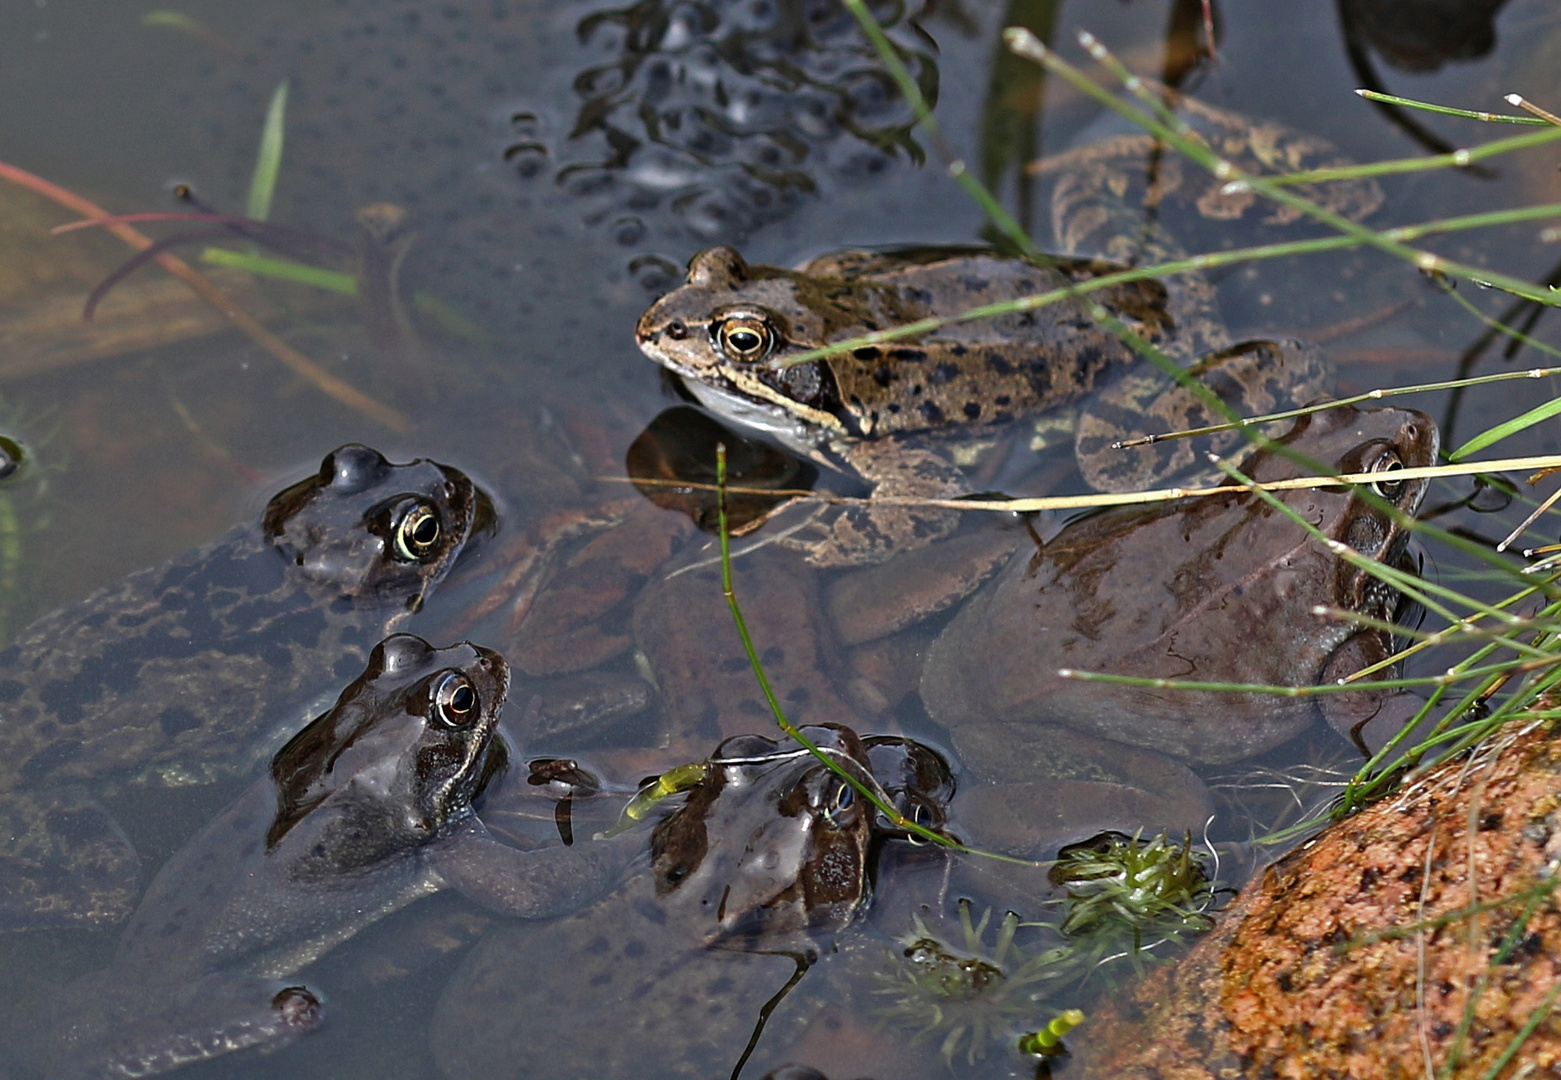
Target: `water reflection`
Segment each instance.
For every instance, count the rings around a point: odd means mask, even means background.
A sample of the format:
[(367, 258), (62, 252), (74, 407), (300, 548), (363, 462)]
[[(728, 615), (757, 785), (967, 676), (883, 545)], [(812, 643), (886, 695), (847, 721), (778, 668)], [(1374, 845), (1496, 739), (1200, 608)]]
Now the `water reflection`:
[[(730, 492), (728, 504), (728, 527), (734, 535), (743, 535), (762, 524), (767, 514), (799, 490), (809, 490), (817, 476), (817, 467), (766, 443), (746, 437), (724, 425), (704, 411), (690, 406), (678, 406), (660, 413), (627, 450), (626, 469), (645, 498), (663, 508), (683, 511), (703, 532), (714, 533), (719, 529), (715, 466), (717, 445), (726, 447), (728, 485), (745, 490)], [(788, 489), (786, 494), (769, 496), (763, 490)]]
[[(1371, 58), (1374, 52), (1398, 70), (1419, 73), (1435, 71), (1445, 63), (1476, 60), (1487, 55), (1495, 44), (1494, 19), (1508, 0), (1384, 0), (1337, 0), (1337, 11), (1346, 54), (1362, 88), (1385, 94), (1390, 92)], [(1373, 105), (1415, 143), (1434, 153), (1450, 153), (1456, 148), (1421, 121), (1421, 115), (1392, 102), (1374, 101)], [(1488, 167), (1472, 166), (1471, 173), (1488, 178), (1495, 174)]]

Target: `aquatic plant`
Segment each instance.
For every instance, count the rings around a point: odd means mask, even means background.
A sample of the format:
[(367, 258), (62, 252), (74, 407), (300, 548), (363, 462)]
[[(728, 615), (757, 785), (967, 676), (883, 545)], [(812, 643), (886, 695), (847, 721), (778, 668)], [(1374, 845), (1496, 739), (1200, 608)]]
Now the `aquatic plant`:
[[(1051, 1025), (1038, 1027), (1045, 1005), (1117, 961), (1126, 961), (1137, 971), (1151, 952), (1211, 929), (1214, 888), (1190, 837), (1175, 842), (1163, 834), (1150, 839), (1111, 833), (1065, 850), (1050, 875), (1063, 892), (1061, 920), (1024, 922), (1011, 910), (998, 921), (995, 940), (988, 948), (985, 935), (993, 916), (990, 907), (974, 922), (970, 900), (959, 900), (958, 941), (950, 942), (929, 927), (920, 914), (914, 915), (912, 928), (895, 940), (900, 947), (884, 968), (874, 973), (877, 1006), (871, 1010), (884, 1024), (910, 1032), (913, 1045), (937, 1040), (941, 1056), (951, 1064), (958, 1055), (973, 1064), (995, 1041), (1032, 1054), (1054, 1049), (1071, 1024), (1042, 1038)], [(1021, 947), (1015, 938), (1026, 927), (1054, 933), (1058, 943), (1038, 952)]]
[(1200, 858), (1195, 855), (1190, 834), (1178, 843), (1162, 833), (1148, 840), (1119, 833), (1106, 833), (1090, 841), (1064, 849), (1050, 873), (1051, 880), (1065, 891), (1064, 916), (1056, 929), (1102, 961), (1120, 954), (1138, 966), (1141, 956), (1149, 950), (1208, 931), (1214, 923), (1207, 911), (1213, 900), (1213, 886)]
[(886, 969), (875, 972), (875, 997), (883, 1000), (872, 1010), (885, 1024), (911, 1032), (912, 1045), (938, 1040), (940, 1055), (950, 1064), (962, 1051), (967, 1063), (975, 1063), (993, 1042), (1010, 1044), (1019, 1032), (1032, 1030), (1043, 1012), (1038, 1004), (1054, 986), (1074, 980), (1082, 971), (1076, 948), (1063, 944), (1038, 953), (1026, 953), (1013, 939), (1023, 923), (1011, 910), (1000, 919), (994, 944), (988, 950), (984, 938), (993, 911), (989, 908), (973, 924), (969, 899), (958, 901), (961, 941), (955, 946), (944, 941), (916, 914), (912, 928), (898, 939), (901, 949), (892, 955)]

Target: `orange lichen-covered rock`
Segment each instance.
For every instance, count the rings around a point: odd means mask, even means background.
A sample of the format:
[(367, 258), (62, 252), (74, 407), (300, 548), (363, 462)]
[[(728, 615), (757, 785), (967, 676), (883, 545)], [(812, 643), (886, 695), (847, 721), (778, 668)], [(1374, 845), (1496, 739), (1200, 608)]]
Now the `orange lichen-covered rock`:
[(1561, 995), (1561, 913), (1553, 892), (1561, 856), (1561, 742), (1547, 723), (1510, 726), (1489, 743), (1414, 780), (1397, 795), (1329, 828), (1251, 883), (1220, 919), (1219, 926), (1175, 967), (1161, 970), (1139, 985), (1129, 1000), (1103, 1010), (1069, 1042), (1084, 1075), (1126, 1080), (1200, 1080), (1242, 1077), (1327, 1077), (1392, 1078), (1514, 1076), (1522, 1069), (1546, 1071), (1561, 1064), (1561, 1018), (1552, 1013)]

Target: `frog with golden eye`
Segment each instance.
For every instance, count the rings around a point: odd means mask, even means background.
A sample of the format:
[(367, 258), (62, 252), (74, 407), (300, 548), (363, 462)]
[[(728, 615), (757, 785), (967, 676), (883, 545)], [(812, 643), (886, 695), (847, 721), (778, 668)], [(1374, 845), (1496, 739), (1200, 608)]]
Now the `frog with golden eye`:
[[(1064, 163), (1052, 202), (1066, 255), (1036, 261), (969, 246), (844, 251), (819, 256), (794, 270), (751, 264), (732, 248), (713, 248), (693, 256), (685, 283), (650, 306), (635, 334), (641, 350), (679, 378), (690, 394), (719, 416), (859, 480), (877, 497), (954, 498), (971, 489), (964, 469), (983, 460), (1013, 423), (1029, 424), (1069, 405), (1084, 403), (1076, 424), (1075, 459), (1084, 481), (1099, 490), (1130, 490), (1161, 482), (1241, 443), (1229, 432), (1200, 441), (1164, 443), (1124, 453), (1111, 447), (1115, 440), (1219, 421), (1213, 409), (1141, 361), (1139, 351), (1102, 325), (1094, 305), (1198, 379), (1227, 405), (1248, 416), (1289, 408), (1323, 395), (1332, 383), (1332, 370), (1320, 349), (1289, 339), (1233, 342), (1219, 316), (1213, 288), (1197, 274), (1126, 282), (1080, 295), (1067, 292), (1142, 261), (1159, 261), (1180, 251), (1179, 241), (1155, 229), (1142, 183), (1089, 188), (1074, 173), (1095, 177), (1130, 171), (1151, 151), (1130, 140), (1108, 140), (1100, 153), (1080, 152)], [(785, 542), (805, 549), (812, 564), (831, 568), (879, 562), (949, 533), (958, 519), (952, 511), (883, 502), (846, 509), (816, 529)], [(1339, 161), (1322, 140), (1200, 106), (1197, 115), (1224, 139), (1221, 150), (1258, 171)], [(1042, 308), (953, 322), (905, 338), (799, 363), (790, 360), (803, 353), (925, 319), (952, 320), (978, 308), (1059, 292), (1063, 298)], [(1366, 181), (1319, 189), (1322, 203), (1356, 218), (1376, 208), (1381, 192)], [(1191, 189), (1186, 195), (1220, 221), (1241, 216), (1227, 205)], [(1243, 130), (1255, 140), (1243, 157), (1234, 141)], [(1149, 231), (1156, 237), (1147, 247), (1128, 244)]]
[(238, 527), (223, 540), (107, 586), (25, 628), (0, 655), (0, 923), (13, 928), (104, 924), (125, 918), (137, 893), (138, 860), (117, 823), (97, 801), (135, 785), (188, 786), (246, 774), (278, 746), (314, 697), (365, 663), (374, 644), (420, 608), (472, 543), (495, 528), (491, 499), (461, 470), (424, 459), (396, 465), (370, 447), (348, 443), (326, 456), (315, 473), (277, 493), (257, 522)]
[(187, 843), (154, 878), (106, 968), (67, 985), (33, 1016), (8, 1015), (9, 1039), (0, 1060), (28, 1065), (49, 1078), (149, 1077), (254, 1048), (274, 1050), (319, 1028), (328, 1006), (308, 978), (309, 965), (368, 926), (423, 897), (451, 888), (493, 912), (521, 918), (546, 918), (577, 909), (610, 885), (644, 840), (633, 832), (608, 841), (518, 849), (491, 835), (472, 805), (506, 766), (509, 750), (498, 729), (510, 675), (501, 655), (466, 642), (439, 649), (412, 635), (398, 633), (374, 646), (364, 671), (343, 690), (334, 706), (303, 728), (276, 754), (266, 775)]
[[(929, 715), (946, 727), (961, 759), (990, 786), (984, 799), (1009, 818), (1048, 814), (1057, 794), (1043, 767), (1065, 745), (1070, 755), (1116, 767), (1131, 756), (1151, 755), (1173, 762), (1187, 784), (1199, 784), (1186, 765), (1238, 762), (1275, 748), (1324, 719), (1340, 736), (1377, 747), (1424, 703), (1412, 694), (1368, 689), (1308, 696), (1179, 688), (1177, 682), (1307, 687), (1330, 684), (1387, 661), (1394, 653), (1392, 626), (1410, 613), (1402, 593), (1333, 550), (1336, 544), (1411, 574), (1409, 523), (1430, 483), (1397, 475), (1435, 462), (1440, 437), (1432, 420), (1416, 410), (1340, 407), (1302, 417), (1274, 448), (1254, 451), (1239, 466), (1254, 482), (1278, 481), (1312, 472), (1285, 455), (1296, 452), (1334, 472), (1374, 477), (1359, 487), (1324, 487), (1276, 492), (1288, 509), (1322, 533), (1320, 539), (1250, 490), (1105, 511), (1070, 523), (1045, 545), (1028, 544), (962, 606), (928, 649), (919, 685)], [(1151, 686), (1087, 681), (1063, 675), (1067, 669), (1164, 681)]]

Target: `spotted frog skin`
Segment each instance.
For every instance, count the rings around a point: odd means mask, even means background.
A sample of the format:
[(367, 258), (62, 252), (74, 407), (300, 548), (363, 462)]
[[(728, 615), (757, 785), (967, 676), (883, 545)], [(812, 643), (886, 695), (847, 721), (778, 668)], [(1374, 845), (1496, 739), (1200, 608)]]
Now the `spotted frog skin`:
[(517, 917), (546, 917), (577, 908), (605, 888), (631, 858), (631, 840), (520, 851), (490, 836), (471, 805), (507, 761), (508, 750), (497, 730), (510, 676), (502, 656), (466, 643), (437, 650), (420, 638), (402, 633), (374, 647), (366, 670), (343, 691), (335, 707), (309, 724), (274, 756), (268, 775), (216, 818), (162, 869), (127, 926), (110, 967), (66, 987), (37, 1017), (21, 1026), (16, 1053), (51, 1080), (155, 1075), (237, 1050), (278, 1045), (317, 1028), (325, 1012), (320, 995), (297, 979), (306, 965), (380, 918), (440, 889), (455, 888), (492, 910)]
[[(697, 399), (717, 413), (868, 482), (877, 496), (956, 497), (969, 487), (955, 461), (974, 438), (993, 438), (996, 427), (1077, 401), (1138, 363), (1137, 354), (1090, 316), (1081, 300), (1068, 299), (1043, 309), (945, 326), (915, 338), (786, 367), (788, 356), (874, 331), (1052, 291), (1122, 268), (1104, 261), (1064, 259), (1047, 266), (974, 248), (927, 248), (888, 252), (844, 251), (823, 256), (794, 271), (748, 264), (731, 248), (714, 248), (693, 257), (685, 284), (655, 303), (640, 320), (636, 336), (641, 350), (679, 376)], [(1186, 367), (1201, 357), (1219, 393), (1252, 408), (1289, 405), (1298, 395), (1315, 396), (1330, 375), (1319, 352), (1295, 342), (1252, 342), (1232, 346), (1202, 295), (1196, 307), (1180, 310), (1164, 284), (1143, 280), (1090, 294), (1124, 325)], [(849, 510), (834, 521), (823, 541), (808, 536), (809, 561), (825, 567), (876, 562), (950, 532), (958, 518), (947, 510), (881, 505)], [(1088, 455), (1080, 462), (1091, 480), (1104, 483), (1108, 472)]]
[[(1037, 744), (1048, 724), (1197, 762), (1227, 762), (1252, 756), (1289, 739), (1323, 716), (1343, 734), (1372, 719), (1397, 715), (1386, 695), (1369, 691), (1311, 697), (1188, 691), (1086, 682), (1057, 676), (1060, 668), (1164, 679), (1308, 686), (1334, 681), (1387, 658), (1392, 635), (1373, 626), (1311, 613), (1318, 606), (1392, 623), (1403, 601), (1399, 593), (1347, 562), (1255, 495), (1246, 492), (1109, 511), (1077, 520), (1044, 545), (1021, 551), (961, 609), (929, 649), (920, 692), (931, 715), (949, 728), (956, 747), (973, 768), (989, 775), (1004, 768), (1020, 743)], [(1371, 489), (1404, 516), (1416, 513), (1429, 482), (1393, 478), (1396, 470), (1434, 464), (1439, 434), (1428, 416), (1412, 410), (1339, 408), (1302, 418), (1280, 443), (1340, 473), (1381, 473)], [(1282, 491), (1279, 498), (1326, 537), (1389, 565), (1404, 563), (1409, 530), (1353, 488)], [(1241, 471), (1259, 482), (1306, 474), (1274, 451), (1250, 454)]]
[(489, 498), (458, 470), (425, 459), (394, 465), (369, 447), (349, 443), (326, 456), (317, 473), (274, 496), (259, 522), (167, 564), (132, 575), (30, 625), (0, 655), (0, 825), (0, 907), (0, 925), (23, 927), (118, 921), (127, 914), (135, 894), (136, 862), (117, 826), (88, 796), (110, 794), (129, 782), (185, 786), (248, 773), (277, 746), (311, 697), (362, 668), (374, 643), (420, 607), (473, 539), (495, 523)]
[[(518, 924), (493, 928), (453, 976), (434, 1015), (433, 1050), (447, 1077), (533, 1078), (598, 1077), (608, 1080), (644, 1076), (650, 1061), (657, 1076), (729, 1076), (755, 1027), (759, 1010), (831, 936), (847, 927), (868, 905), (876, 846), (889, 835), (872, 806), (806, 751), (757, 736), (740, 736), (724, 741), (709, 761), (710, 773), (651, 834), (649, 867), (591, 908), (534, 932)], [(802, 729), (812, 741), (861, 780), (876, 776), (892, 798), (930, 824), (938, 824), (952, 788), (945, 765), (926, 748), (892, 737), (861, 738), (843, 726), (815, 726)], [(767, 1048), (795, 1023), (799, 995), (784, 1002), (770, 1018), (754, 1064), (756, 1076), (766, 1067)], [(550, 973), (545, 982), (517, 974), (544, 969)]]
[[(1049, 183), (1053, 231), (1060, 255), (1044, 267), (973, 247), (840, 252), (821, 256), (794, 270), (750, 265), (729, 247), (695, 255), (686, 282), (649, 308), (636, 329), (640, 348), (676, 375), (711, 410), (866, 481), (879, 496), (954, 497), (969, 488), (950, 461), (968, 465), (1004, 420), (1027, 419), (1084, 398), (1075, 428), (1075, 457), (1084, 480), (1099, 491), (1126, 491), (1152, 486), (1241, 445), (1232, 433), (1117, 451), (1113, 442), (1222, 420), (1097, 323), (1083, 301), (1071, 299), (1029, 312), (943, 326), (908, 339), (788, 367), (787, 358), (864, 334), (1044, 293), (1115, 271), (1176, 259), (1193, 241), (1212, 249), (1231, 243), (1230, 226), (1243, 220), (1269, 230), (1294, 223), (1299, 215), (1225, 186), (1137, 130), (1101, 136), (1033, 167)], [(1228, 405), (1248, 417), (1304, 404), (1331, 389), (1331, 370), (1319, 350), (1291, 340), (1232, 342), (1222, 323), (1213, 286), (1196, 272), (1122, 285), (1088, 295), (1128, 328), (1199, 379)], [(1162, 88), (1167, 101), (1217, 153), (1256, 174), (1336, 166), (1349, 162), (1324, 140), (1277, 124), (1220, 110)], [(822, 539), (810, 537), (809, 559), (819, 565), (859, 565), (911, 548), (952, 529), (955, 519), (945, 512), (882, 505), (841, 515)], [(1363, 179), (1308, 186), (1308, 198), (1356, 221), (1376, 209), (1384, 196), (1373, 180)]]

